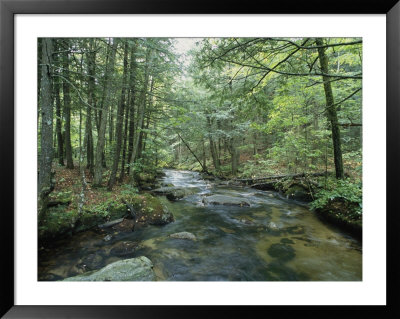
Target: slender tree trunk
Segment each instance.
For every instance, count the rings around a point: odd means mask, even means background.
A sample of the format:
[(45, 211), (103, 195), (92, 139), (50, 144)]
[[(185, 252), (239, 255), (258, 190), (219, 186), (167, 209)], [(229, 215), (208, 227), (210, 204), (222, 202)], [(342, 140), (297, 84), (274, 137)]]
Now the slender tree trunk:
[[(130, 92), (129, 105), (129, 109), (128, 113), (130, 114), (128, 118), (129, 119), (128, 124), (129, 124), (128, 135), (128, 149), (127, 160), (129, 164), (132, 156), (133, 146), (135, 131), (135, 105), (136, 83), (136, 62), (135, 57), (137, 45), (135, 42), (131, 49), (130, 66)], [(129, 167), (127, 172), (129, 175)]]
[[(138, 127), (142, 128), (143, 126), (146, 102), (146, 98), (148, 85), (150, 74), (149, 66), (151, 62), (152, 58), (152, 49), (147, 48), (146, 57), (145, 74), (144, 79), (144, 84), (142, 92), (141, 91), (138, 119)], [(139, 144), (139, 134), (136, 134), (136, 138), (134, 142), (132, 153), (130, 160), (130, 174), (131, 182), (135, 181), (134, 180), (134, 173), (133, 175), (134, 167), (134, 163), (137, 157), (137, 153)]]
[[(101, 186), (102, 182), (102, 174), (103, 170), (102, 163), (102, 158), (104, 150), (106, 126), (108, 117), (108, 110), (111, 98), (110, 94), (112, 77), (114, 70), (115, 58), (118, 42), (117, 38), (113, 38), (112, 50), (111, 48), (110, 53), (110, 60), (107, 66), (105, 76), (105, 90), (106, 94), (102, 111), (101, 120), (97, 143), (96, 154), (96, 158), (94, 172), (93, 186), (97, 187)], [(111, 38), (109, 44), (111, 46)]]
[[(144, 124), (144, 119), (143, 121), (141, 129), (139, 135), (138, 151), (137, 152), (136, 158), (142, 158), (142, 154), (145, 150), (147, 137), (147, 133), (146, 132), (149, 127), (152, 104), (152, 97), (150, 96), (148, 100), (148, 110), (146, 118), (146, 124)], [(151, 81), (150, 90), (150, 94), (152, 93), (154, 85), (154, 78), (152, 78)]]
[(202, 142), (202, 152), (203, 168), (206, 172), (207, 171), (207, 167), (206, 163), (207, 159), (206, 160), (206, 155), (205, 142), (203, 137)]
[[(122, 154), (122, 161), (119, 179), (120, 182), (122, 182), (124, 178), (125, 174), (125, 166), (126, 156), (127, 146), (128, 126), (129, 110), (129, 104), (125, 109), (125, 114), (124, 133), (123, 141)], [(130, 99), (130, 95), (128, 92), (128, 102)]]
[(42, 70), (42, 40), (38, 38), (38, 43), (37, 54), (38, 58), (37, 75), (38, 82), (37, 93), (37, 121), (38, 133), (39, 131), (41, 122), (40, 121), (41, 105), (40, 100), (41, 94), (41, 90)]
[(96, 107), (95, 88), (95, 65), (96, 53), (93, 46), (93, 39), (90, 39), (88, 58), (88, 103), (87, 108), (86, 127), (87, 145), (86, 149), (87, 153), (87, 167), (92, 177), (94, 173), (94, 150), (92, 130), (92, 111), (90, 106)]
[[(67, 81), (63, 81), (63, 94), (64, 106), (65, 126), (64, 124), (65, 130), (65, 141), (66, 157), (67, 163), (66, 167), (69, 169), (73, 169), (74, 167), (72, 154), (71, 135), (70, 126), (71, 128), (71, 106), (70, 89), (70, 85)], [(63, 77), (69, 80), (69, 71), (68, 73), (69, 65), (69, 54), (70, 53), (66, 52), (63, 57)]]
[(234, 141), (233, 137), (229, 143), (229, 150), (231, 157), (231, 171), (234, 176), (235, 174), (236, 176), (239, 163), (239, 155), (240, 155), (235, 145), (235, 139)]
[(180, 139), (181, 139), (184, 144), (188, 149), (193, 156), (194, 156), (196, 160), (202, 168), (203, 173), (204, 172), (207, 172), (205, 165), (204, 167), (203, 165), (199, 158), (197, 156), (186, 142), (181, 136), (178, 132), (177, 134)]
[(215, 142), (214, 142), (211, 134), (212, 132), (212, 127), (211, 118), (208, 116), (206, 116), (207, 124), (209, 133), (208, 131), (210, 150), (213, 162), (214, 167), (216, 171), (220, 171), (220, 162), (217, 153)]
[(144, 151), (145, 153), (147, 142), (147, 131), (149, 127), (150, 123), (150, 114), (147, 116), (146, 123), (142, 129), (139, 145), (138, 158), (142, 158), (142, 155)]
[(52, 190), (52, 175), (51, 171), (52, 167), (53, 151), (53, 101), (52, 96), (51, 71), (52, 55), (53, 51), (52, 46), (52, 42), (50, 38), (41, 39), (42, 43), (41, 82), (41, 100), (41, 118), (42, 122), (41, 129), (41, 137), (40, 144), (41, 148), (40, 153), (38, 183), (38, 221), (41, 222), (45, 214), (47, 206), (48, 195)]
[[(336, 108), (334, 105), (334, 99), (331, 85), (330, 78), (326, 76), (323, 76), (324, 87), (326, 100), (326, 109), (327, 117), (331, 125), (332, 135), (333, 148), (334, 152), (334, 159), (336, 175), (336, 179), (343, 179), (344, 175), (342, 156), (341, 143), (340, 129), (338, 124), (338, 120)], [(325, 48), (323, 48), (323, 42), (321, 38), (317, 38), (316, 41), (317, 46), (320, 46), (318, 49), (320, 63), (322, 74), (329, 74), (328, 65), (328, 58), (325, 53)]]
[(57, 78), (54, 81), (54, 92), (56, 108), (56, 126), (57, 142), (58, 152), (57, 150), (58, 161), (59, 165), (64, 166), (64, 149), (63, 142), (62, 127), (61, 110), (60, 89), (60, 80), (61, 79)]
[[(109, 143), (111, 146), (114, 139), (114, 108), (111, 104), (113, 103), (110, 104), (109, 115), (109, 131), (108, 129), (109, 135)], [(112, 95), (114, 95), (113, 93)]]
[(125, 40), (124, 51), (124, 64), (122, 84), (121, 95), (120, 102), (118, 106), (116, 124), (116, 147), (114, 155), (114, 159), (111, 173), (110, 178), (108, 184), (108, 189), (111, 190), (114, 185), (116, 181), (116, 176), (119, 162), (120, 158), (120, 154), (122, 141), (122, 133), (123, 119), (122, 119), (125, 107), (126, 99), (126, 90), (128, 66), (128, 44)]

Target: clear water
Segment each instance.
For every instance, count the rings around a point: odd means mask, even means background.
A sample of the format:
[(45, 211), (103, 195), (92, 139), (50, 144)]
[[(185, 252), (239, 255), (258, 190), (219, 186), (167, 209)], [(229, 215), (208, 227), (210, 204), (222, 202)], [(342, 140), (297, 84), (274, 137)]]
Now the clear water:
[[(164, 198), (160, 199), (175, 216), (175, 222), (162, 226), (149, 226), (127, 233), (112, 232), (114, 238), (107, 243), (103, 239), (106, 234), (92, 231), (79, 234), (72, 238), (54, 243), (54, 247), (39, 252), (39, 280), (57, 280), (89, 270), (83, 266), (91, 258), (97, 261), (90, 269), (96, 269), (118, 260), (143, 255), (152, 260), (158, 280), (173, 281), (355, 281), (362, 280), (362, 251), (360, 242), (335, 228), (320, 221), (304, 204), (283, 198), (278, 193), (216, 184), (202, 180), (197, 172), (166, 170), (166, 175), (162, 181), (180, 187), (196, 187), (201, 191), (175, 202), (170, 202)], [(203, 197), (216, 194), (231, 196), (242, 199), (250, 203), (250, 207), (215, 205), (203, 205)], [(141, 247), (127, 256), (116, 256), (111, 249), (122, 242), (137, 242)], [(169, 238), (170, 234), (183, 231), (190, 232), (196, 236), (197, 241)]]

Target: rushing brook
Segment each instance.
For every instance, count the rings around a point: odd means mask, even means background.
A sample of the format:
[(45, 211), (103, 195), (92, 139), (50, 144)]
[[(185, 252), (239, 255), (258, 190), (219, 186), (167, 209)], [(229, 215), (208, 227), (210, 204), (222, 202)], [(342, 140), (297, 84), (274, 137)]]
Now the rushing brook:
[[(121, 259), (143, 256), (148, 257), (153, 263), (158, 280), (181, 281), (291, 281), (357, 281), (362, 280), (362, 255), (360, 242), (319, 220), (304, 204), (284, 198), (276, 192), (261, 191), (249, 188), (229, 186), (202, 180), (197, 172), (166, 170), (166, 176), (162, 179), (163, 183), (185, 188), (190, 187), (197, 187), (200, 191), (175, 202), (162, 200), (175, 217), (175, 222), (162, 226), (148, 226), (129, 233), (115, 233), (113, 239), (107, 242), (103, 240), (104, 234), (92, 231), (85, 232), (55, 243), (53, 248), (40, 251), (39, 264), (39, 280), (58, 280), (84, 272), (82, 266), (90, 255), (96, 270)], [(220, 195), (229, 196), (248, 202), (251, 206), (204, 205), (204, 199), (211, 195)], [(119, 241), (131, 241), (140, 243), (139, 248), (132, 255), (119, 257), (111, 253), (111, 249)], [(179, 232), (190, 232), (196, 236), (196, 240), (175, 239), (168, 236)]]

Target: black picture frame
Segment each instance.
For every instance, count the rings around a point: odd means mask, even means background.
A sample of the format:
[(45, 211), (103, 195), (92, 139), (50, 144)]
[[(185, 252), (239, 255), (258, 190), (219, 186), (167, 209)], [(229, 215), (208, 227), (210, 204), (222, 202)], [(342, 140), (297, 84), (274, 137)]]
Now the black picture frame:
[[(398, 294), (399, 275), (397, 275), (399, 251), (396, 246), (399, 242), (397, 205), (395, 201), (399, 176), (398, 164), (400, 160), (399, 147), (400, 121), (400, 67), (399, 63), (400, 51), (400, 3), (396, 0), (367, 1), (357, 0), (320, 1), (315, 0), (301, 1), (247, 1), (241, 4), (205, 0), (196, 2), (177, 0), (81, 0), (0, 0), (0, 67), (0, 172), (2, 189), (1, 193), (1, 222), (2, 228), (0, 232), (2, 247), (1, 270), (0, 277), (1, 283), (0, 314), (6, 318), (119, 318), (210, 317), (225, 317), (229, 315), (250, 316), (258, 316), (291, 315), (312, 317), (321, 315), (331, 317), (350, 317), (370, 315), (374, 318), (390, 318), (399, 317)], [(14, 14), (45, 14), (147, 14), (206, 14), (233, 13), (262, 14), (386, 14), (387, 22), (387, 99), (386, 112), (387, 138), (386, 195), (387, 241), (387, 306), (242, 306), (238, 307), (212, 306), (16, 306), (14, 302), (14, 200), (14, 153)]]

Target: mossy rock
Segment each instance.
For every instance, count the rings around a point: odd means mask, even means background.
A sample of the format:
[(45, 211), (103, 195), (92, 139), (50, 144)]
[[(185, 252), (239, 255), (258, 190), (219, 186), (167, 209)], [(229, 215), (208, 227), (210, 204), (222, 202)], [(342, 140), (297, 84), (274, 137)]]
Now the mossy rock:
[(77, 276), (64, 279), (64, 281), (151, 281), (155, 280), (155, 275), (153, 269), (153, 265), (151, 261), (144, 256), (135, 258), (122, 260), (110, 264), (99, 270), (95, 271), (88, 272)]
[(137, 218), (139, 222), (154, 225), (164, 225), (174, 221), (173, 215), (169, 212), (167, 208), (163, 206), (158, 198), (153, 196), (150, 194), (142, 194), (144, 195), (131, 196), (130, 198), (126, 198), (126, 201), (132, 205), (135, 210)]
[(125, 217), (128, 214), (127, 205), (121, 202), (113, 202), (109, 207), (108, 209), (109, 213), (109, 217), (108, 215), (109, 220), (113, 220)]
[(149, 194), (140, 195), (133, 193), (129, 194), (125, 194), (115, 199), (110, 199), (101, 204), (89, 206), (85, 206), (79, 218), (77, 210), (67, 210), (66, 206), (59, 205), (49, 208), (42, 222), (39, 227), (39, 239), (42, 241), (62, 237), (95, 228), (99, 225), (109, 221), (119, 219), (130, 215), (125, 203), (132, 204), (139, 222), (144, 224), (159, 225), (164, 225), (175, 220), (173, 216), (161, 203), (159, 199)]
[(83, 210), (81, 215), (79, 219), (78, 219), (76, 223), (75, 232), (79, 232), (91, 229), (98, 226), (100, 224), (102, 224), (108, 220), (107, 216), (101, 213), (89, 210)]
[(40, 240), (46, 240), (73, 234), (72, 233), (76, 222), (78, 218), (77, 211), (73, 210), (67, 210), (65, 206), (56, 206), (48, 209), (45, 216), (42, 221), (38, 228), (38, 235)]

